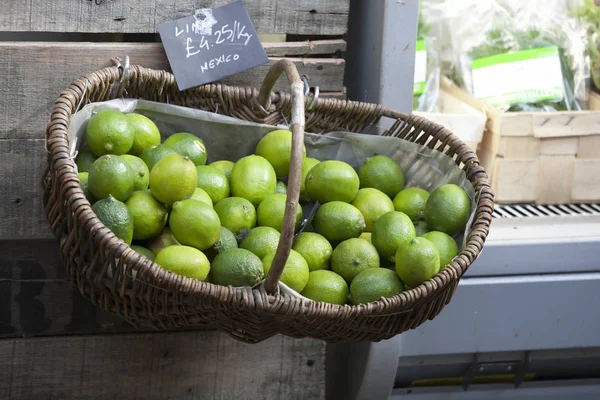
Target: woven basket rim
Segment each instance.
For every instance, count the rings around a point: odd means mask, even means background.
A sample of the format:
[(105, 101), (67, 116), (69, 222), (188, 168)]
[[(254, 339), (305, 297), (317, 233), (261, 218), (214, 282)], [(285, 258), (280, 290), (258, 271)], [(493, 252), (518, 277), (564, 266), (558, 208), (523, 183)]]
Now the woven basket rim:
[[(327, 98), (318, 100), (313, 112), (323, 109), (334, 110), (369, 108), (377, 110), (380, 116), (416, 125), (427, 125), (433, 127), (436, 133), (446, 138), (444, 143), (453, 147), (465, 155), (461, 160), (468, 178), (475, 188), (477, 203), (471, 231), (464, 247), (452, 262), (439, 271), (434, 277), (416, 287), (405, 291), (393, 297), (366, 304), (354, 305), (339, 305), (310, 301), (282, 294), (268, 295), (262, 288), (254, 289), (248, 287), (236, 288), (199, 281), (174, 274), (135, 252), (102, 224), (93, 211), (79, 184), (74, 161), (70, 158), (68, 134), (70, 116), (81, 106), (92, 87), (108, 92), (118, 85), (120, 90), (126, 90), (139, 79), (155, 79), (160, 90), (174, 82), (174, 76), (169, 72), (132, 65), (128, 76), (119, 85), (120, 71), (117, 67), (108, 67), (90, 73), (76, 80), (57, 98), (46, 134), (47, 147), (49, 152), (47, 170), (51, 164), (57, 174), (58, 185), (68, 185), (68, 195), (65, 201), (70, 204), (81, 229), (96, 230), (95, 240), (97, 244), (106, 246), (109, 253), (123, 260), (130, 269), (132, 264), (140, 263), (137, 273), (141, 279), (148, 277), (165, 283), (163, 289), (202, 298), (212, 298), (225, 304), (234, 305), (239, 310), (261, 308), (272, 314), (297, 318), (326, 317), (332, 318), (381, 317), (409, 312), (426, 300), (430, 300), (446, 286), (456, 284), (479, 254), (489, 230), (493, 208), (493, 195), (488, 178), (475, 153), (464, 143), (443, 126), (416, 115), (409, 115), (372, 103)], [(255, 98), (258, 92), (256, 88), (244, 88), (219, 84), (208, 84), (181, 92), (184, 97), (208, 93), (222, 103), (226, 99), (226, 93), (242, 93), (250, 99)], [(272, 106), (285, 108), (290, 96), (286, 92), (276, 91), (271, 93)], [(125, 296), (126, 291), (123, 287), (120, 295)]]

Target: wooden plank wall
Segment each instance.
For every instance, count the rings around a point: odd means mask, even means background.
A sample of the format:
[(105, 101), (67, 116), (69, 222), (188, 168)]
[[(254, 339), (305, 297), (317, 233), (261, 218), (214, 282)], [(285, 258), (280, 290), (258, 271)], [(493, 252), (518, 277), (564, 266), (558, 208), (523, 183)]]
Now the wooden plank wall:
[[(33, 2), (6, 0), (0, 13), (0, 355), (0, 398), (97, 398), (96, 393), (108, 398), (265, 398), (316, 399), (324, 397), (324, 343), (278, 337), (257, 345), (243, 345), (218, 332), (199, 330), (164, 333), (141, 332), (85, 301), (65, 276), (57, 246), (52, 237), (42, 208), (41, 177), (45, 158), (44, 133), (54, 98), (75, 79), (91, 71), (111, 65), (111, 57), (130, 56), (132, 63), (154, 68), (170, 69), (156, 30), (160, 23), (189, 15), (197, 8), (221, 6), (232, 0), (42, 0)], [(309, 75), (311, 85), (320, 87), (321, 96), (345, 97), (343, 58), (350, 0), (243, 0), (260, 36), (272, 41), (263, 44), (273, 64), (280, 57), (293, 58), (301, 74)], [(265, 65), (224, 80), (227, 84), (258, 87), (270, 65)], [(276, 89), (286, 90), (285, 80)], [(122, 378), (112, 386), (116, 375)]]

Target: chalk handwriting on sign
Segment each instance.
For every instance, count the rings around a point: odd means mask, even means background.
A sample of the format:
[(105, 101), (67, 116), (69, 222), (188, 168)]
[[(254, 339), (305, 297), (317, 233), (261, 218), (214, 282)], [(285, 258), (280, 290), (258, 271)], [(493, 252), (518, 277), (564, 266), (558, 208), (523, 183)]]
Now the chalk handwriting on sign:
[(179, 88), (183, 90), (218, 80), (268, 62), (268, 59), (251, 21), (241, 1), (237, 1), (230, 4), (214, 9), (205, 8), (196, 10), (194, 15), (159, 25), (159, 32), (168, 58)]

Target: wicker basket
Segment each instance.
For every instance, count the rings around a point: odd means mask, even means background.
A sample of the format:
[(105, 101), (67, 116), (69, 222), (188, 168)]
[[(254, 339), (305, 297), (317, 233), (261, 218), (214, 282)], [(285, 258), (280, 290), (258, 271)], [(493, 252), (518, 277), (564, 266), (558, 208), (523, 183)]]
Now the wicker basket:
[[(171, 73), (132, 66), (123, 76), (121, 68), (112, 67), (93, 72), (70, 85), (56, 101), (47, 131), (48, 158), (43, 182), (45, 211), (60, 248), (69, 277), (91, 302), (137, 326), (165, 329), (204, 325), (221, 330), (242, 341), (256, 343), (277, 334), (316, 338), (331, 342), (344, 341), (379, 341), (412, 329), (437, 315), (450, 300), (460, 278), (482, 250), (492, 220), (493, 196), (486, 174), (474, 152), (443, 127), (413, 115), (409, 116), (375, 104), (320, 98), (305, 117), (304, 106), (312, 102), (304, 98), (303, 85), (293, 64), (282, 60), (270, 70), (260, 90), (211, 84), (180, 92)], [(70, 118), (82, 104), (111, 100), (118, 97), (139, 98), (201, 109), (260, 123), (277, 124), (292, 120), (293, 146), (284, 227), (274, 263), (264, 283), (256, 288), (237, 288), (221, 286), (182, 277), (169, 272), (132, 250), (99, 221), (82, 191), (69, 149), (68, 133)], [(298, 201), (304, 124), (310, 132), (321, 133), (338, 130), (360, 132), (383, 117), (397, 120), (383, 135), (393, 136), (443, 151), (465, 170), (467, 179), (473, 184), (477, 201), (475, 215), (465, 247), (457, 257), (433, 278), (394, 297), (356, 306), (342, 306), (304, 300), (279, 291), (277, 283), (292, 243), (296, 205)], [(270, 89), (283, 71), (287, 74), (293, 93), (272, 93)]]

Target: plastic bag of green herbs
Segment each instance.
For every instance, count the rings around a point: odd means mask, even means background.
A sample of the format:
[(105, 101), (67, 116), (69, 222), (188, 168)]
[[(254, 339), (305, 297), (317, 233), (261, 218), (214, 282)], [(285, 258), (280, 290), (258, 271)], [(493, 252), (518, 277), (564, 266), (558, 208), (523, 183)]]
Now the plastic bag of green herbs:
[(445, 38), (444, 60), (452, 65), (452, 78), (475, 97), (504, 111), (550, 111), (581, 110), (580, 102), (587, 100), (588, 92), (587, 80), (589, 72), (581, 26), (571, 17), (565, 0), (427, 0), (430, 4), (429, 17), (434, 16), (437, 22), (446, 26), (449, 37)]
[(434, 112), (439, 95), (440, 75), (439, 57), (436, 45), (436, 36), (432, 34), (432, 30), (431, 26), (424, 23), (421, 15), (419, 15), (415, 60), (413, 102), (413, 111), (426, 112)]
[(580, 6), (576, 8), (576, 14), (582, 21), (587, 29), (587, 54), (589, 55), (590, 61), (591, 78), (597, 90), (600, 90), (600, 5), (595, 4), (594, 0), (584, 0)]

